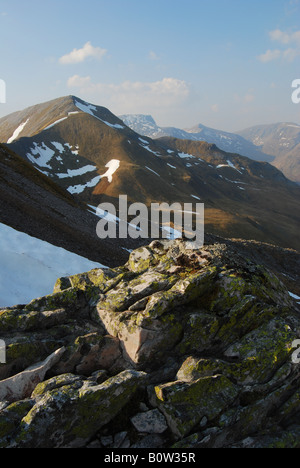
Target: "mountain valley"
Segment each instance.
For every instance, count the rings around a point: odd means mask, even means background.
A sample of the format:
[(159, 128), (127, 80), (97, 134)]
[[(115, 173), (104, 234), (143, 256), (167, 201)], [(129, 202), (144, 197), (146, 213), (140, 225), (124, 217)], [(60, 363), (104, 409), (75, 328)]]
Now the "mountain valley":
[[(267, 161), (258, 161), (234, 152), (227, 152), (210, 142), (159, 134), (155, 139), (138, 133), (105, 108), (88, 103), (74, 96), (67, 96), (10, 115), (0, 120), (0, 244), (1, 254), (0, 277), (0, 448), (75, 448), (175, 450), (205, 448), (223, 448), (299, 447), (299, 371), (293, 360), (298, 352), (300, 296), (300, 187)], [(97, 237), (97, 225), (103, 214), (96, 206), (109, 201), (116, 209), (116, 215), (108, 218), (118, 225), (118, 198), (126, 194), (129, 202), (150, 203), (205, 203), (205, 243), (200, 249), (190, 251), (184, 239), (173, 239), (171, 228), (166, 239), (105, 239)]]
[[(266, 162), (259, 162), (236, 153), (228, 153), (205, 141), (185, 140), (172, 137), (162, 137), (154, 139), (138, 134), (107, 109), (86, 102), (74, 96), (68, 96), (17, 112), (0, 120), (0, 137), (7, 147), (19, 155), (45, 177), (62, 190), (66, 197), (74, 202), (84, 204), (86, 212), (104, 202), (112, 202), (117, 208), (119, 195), (127, 195), (129, 202), (140, 202), (149, 206), (154, 202), (205, 203), (205, 232), (223, 236), (256, 240), (299, 250), (299, 186), (287, 179), (278, 169)], [(101, 257), (100, 262), (107, 264)]]

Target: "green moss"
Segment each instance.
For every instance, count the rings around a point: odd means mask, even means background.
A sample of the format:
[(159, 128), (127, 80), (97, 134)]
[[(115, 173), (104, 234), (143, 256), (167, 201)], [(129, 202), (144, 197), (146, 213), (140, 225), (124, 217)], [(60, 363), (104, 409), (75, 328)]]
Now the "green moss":
[(204, 377), (190, 383), (177, 382), (156, 386), (154, 390), (158, 407), (165, 413), (174, 433), (180, 437), (186, 436), (201, 421), (204, 416), (208, 419), (208, 421), (212, 420), (226, 409), (228, 405), (236, 399), (239, 391), (237, 387), (228, 379), (220, 374), (214, 376)]
[(40, 397), (41, 396), (47, 392), (50, 391), (58, 389), (62, 387), (70, 388), (71, 387), (66, 387), (67, 385), (71, 385), (75, 382), (79, 382), (80, 381), (80, 377), (70, 373), (65, 373), (67, 374), (62, 374), (54, 377), (38, 384), (34, 390), (32, 394), (32, 398)]
[(55, 284), (53, 292), (55, 293), (65, 291), (63, 290), (68, 289), (72, 287), (70, 279), (67, 277), (62, 277), (58, 279), (57, 280)]
[(154, 257), (151, 251), (146, 247), (142, 247), (136, 250), (135, 250), (130, 254), (128, 262), (128, 268), (133, 272), (137, 273), (141, 273), (147, 270), (154, 262)]
[(276, 371), (290, 358), (291, 350), (290, 345), (294, 338), (294, 333), (279, 316), (268, 323), (263, 325), (242, 338), (237, 345), (232, 346), (231, 350), (238, 353), (240, 359), (240, 363), (230, 365), (230, 375), (240, 382), (259, 383), (267, 382)]
[(295, 428), (294, 430), (287, 431), (285, 432), (281, 435), (274, 436), (270, 436), (271, 441), (267, 443), (265, 448), (285, 449), (289, 448), (290, 449), (300, 448), (300, 432), (299, 428)]
[(216, 334), (220, 327), (219, 318), (204, 311), (202, 312), (195, 310), (193, 310), (186, 314), (186, 317), (181, 318), (184, 324), (184, 335), (182, 340), (178, 346), (177, 349), (180, 354), (184, 354), (197, 352), (201, 352), (215, 347), (214, 342)]
[(212, 376), (218, 374), (222, 374), (227, 376), (226, 369), (231, 365), (224, 361), (217, 359), (207, 359), (203, 358), (199, 359), (189, 356), (184, 362), (179, 370), (177, 375), (179, 380), (194, 381), (200, 378), (205, 377)]
[(19, 359), (27, 363), (26, 365), (28, 365), (46, 357), (46, 356), (50, 354), (57, 349), (57, 341), (49, 339), (42, 341), (28, 338), (24, 338), (23, 340), (15, 343), (9, 344), (6, 351), (7, 364), (11, 363)]
[(27, 318), (26, 313), (23, 312), (17, 309), (13, 309), (11, 310), (5, 310), (1, 312), (0, 313), (0, 327), (2, 332), (6, 332), (19, 330), (23, 328), (25, 328), (26, 318)]
[[(5, 439), (14, 433), (17, 429), (22, 419), (31, 409), (34, 404), (33, 400), (24, 400), (13, 403), (3, 410), (0, 414), (0, 439)], [(3, 446), (6, 446), (5, 440), (3, 440)], [(1, 440), (0, 442), (0, 448), (1, 446)]]
[(37, 311), (41, 312), (46, 311), (56, 310), (60, 308), (64, 308), (68, 310), (72, 308), (77, 308), (79, 300), (78, 289), (74, 288), (70, 288), (63, 291), (39, 298), (32, 301), (25, 307), (24, 312), (33, 311)]

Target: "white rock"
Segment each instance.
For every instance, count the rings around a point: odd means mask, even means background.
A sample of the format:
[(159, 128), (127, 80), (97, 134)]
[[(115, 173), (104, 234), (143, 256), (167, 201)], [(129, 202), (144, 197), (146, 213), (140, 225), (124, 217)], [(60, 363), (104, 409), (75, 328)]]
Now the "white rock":
[(21, 400), (30, 396), (35, 387), (41, 382), (42, 382), (48, 370), (59, 361), (62, 355), (65, 351), (65, 348), (60, 348), (53, 353), (43, 361), (35, 364), (27, 368), (26, 370), (7, 379), (0, 381), (0, 400), (7, 400), (11, 402)]

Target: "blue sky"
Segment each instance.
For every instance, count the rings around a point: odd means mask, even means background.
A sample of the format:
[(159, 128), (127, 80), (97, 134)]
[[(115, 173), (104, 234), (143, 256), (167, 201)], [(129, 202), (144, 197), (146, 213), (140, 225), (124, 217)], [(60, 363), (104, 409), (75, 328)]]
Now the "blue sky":
[(300, 0), (150, 0), (26, 0), (0, 0), (0, 46), (1, 50), (0, 77), (6, 84), (6, 103), (0, 103), (0, 117), (28, 106), (69, 94), (76, 95), (90, 102), (107, 107), (115, 114), (132, 113), (151, 114), (159, 125), (187, 128), (199, 123), (228, 131), (236, 131), (253, 125), (283, 121), (300, 122), (300, 104), (291, 103), (292, 81), (300, 77)]

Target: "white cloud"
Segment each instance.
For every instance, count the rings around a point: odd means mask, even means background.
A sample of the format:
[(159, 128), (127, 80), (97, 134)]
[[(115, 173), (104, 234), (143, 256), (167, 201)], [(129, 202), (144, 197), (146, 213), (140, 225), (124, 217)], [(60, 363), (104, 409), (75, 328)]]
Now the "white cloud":
[(237, 103), (244, 104), (248, 104), (254, 101), (255, 99), (254, 91), (253, 89), (249, 89), (246, 94), (241, 96), (237, 94), (234, 95), (234, 98)]
[(266, 63), (280, 58), (281, 56), (281, 51), (277, 49), (275, 50), (270, 50), (270, 49), (265, 52), (265, 53), (260, 55), (258, 58), (261, 62)]
[(293, 62), (296, 57), (300, 55), (300, 30), (290, 33), (285, 32), (279, 29), (276, 29), (269, 32), (269, 36), (271, 40), (285, 46), (290, 45), (294, 46), (282, 50), (278, 49), (272, 50), (268, 50), (257, 58), (264, 63), (270, 62), (274, 60), (280, 59), (280, 58), (288, 62)]
[(270, 31), (269, 35), (271, 39), (271, 40), (279, 42), (283, 44), (288, 44), (295, 43), (299, 45), (300, 47), (300, 30), (293, 33), (287, 33), (282, 31), (278, 29), (272, 31)]
[(272, 41), (276, 41), (281, 43), (283, 44), (287, 44), (290, 42), (290, 38), (289, 34), (285, 33), (278, 29), (269, 32), (269, 36)]
[(289, 62), (293, 62), (294, 61), (296, 57), (300, 55), (300, 48), (298, 49), (293, 48), (289, 48), (284, 51), (283, 52), (282, 57)]
[(254, 101), (255, 100), (255, 96), (253, 94), (249, 93), (245, 95), (244, 98), (245, 103), (249, 103)]
[(73, 49), (73, 51), (68, 54), (65, 55), (60, 58), (59, 61), (62, 64), (76, 64), (82, 62), (88, 58), (89, 57), (93, 57), (99, 60), (107, 53), (107, 50), (99, 47), (95, 47), (89, 42), (88, 42), (80, 49)]
[(149, 54), (149, 58), (152, 60), (158, 60), (159, 58), (157, 54), (153, 51), (150, 51)]
[(126, 81), (119, 84), (93, 83), (89, 76), (83, 77), (76, 75), (70, 77), (67, 83), (69, 88), (78, 88), (82, 94), (91, 96), (103, 105), (108, 107), (112, 107), (120, 113), (140, 113), (150, 112), (154, 109), (167, 108), (178, 105), (186, 101), (190, 94), (190, 90), (189, 86), (185, 81), (170, 77), (164, 78), (159, 81), (150, 82), (132, 81)]
[(81, 77), (78, 75), (74, 75), (68, 79), (67, 85), (69, 88), (76, 87), (82, 88), (91, 84), (91, 79), (89, 76), (85, 77)]

